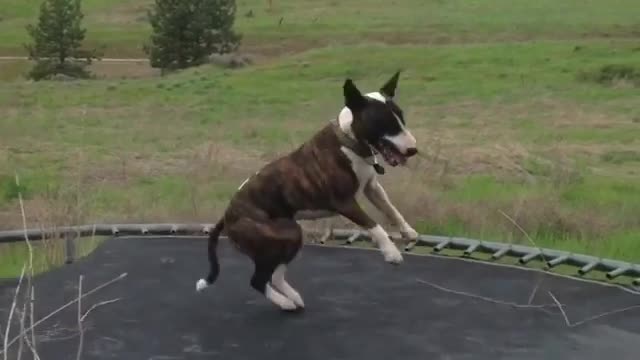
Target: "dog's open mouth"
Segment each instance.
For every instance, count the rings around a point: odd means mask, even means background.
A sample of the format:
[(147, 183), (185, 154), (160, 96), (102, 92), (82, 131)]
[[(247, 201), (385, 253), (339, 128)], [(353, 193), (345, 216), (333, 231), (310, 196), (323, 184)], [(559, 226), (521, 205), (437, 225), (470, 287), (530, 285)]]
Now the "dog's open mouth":
[(394, 167), (398, 165), (403, 165), (407, 162), (407, 157), (402, 154), (393, 143), (385, 139), (380, 139), (375, 147), (376, 151), (380, 153), (386, 162), (390, 165)]

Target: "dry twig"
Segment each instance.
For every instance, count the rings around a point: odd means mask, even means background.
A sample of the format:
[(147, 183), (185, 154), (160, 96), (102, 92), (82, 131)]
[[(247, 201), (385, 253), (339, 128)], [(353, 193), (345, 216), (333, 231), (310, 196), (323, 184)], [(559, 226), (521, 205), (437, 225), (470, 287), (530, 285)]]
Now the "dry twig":
[(15, 292), (12, 304), (10, 310), (5, 332), (4, 339), (4, 345), (3, 350), (4, 356), (4, 360), (8, 360), (8, 348), (14, 341), (9, 342), (9, 337), (11, 325), (15, 311), (18, 296), (26, 270), (26, 263), (22, 269), (21, 275), (17, 286)]
[(33, 355), (33, 359), (36, 360), (40, 360), (40, 358), (36, 350), (36, 348), (34, 344), (30, 341), (29, 341), (28, 337), (25, 337), (25, 342), (31, 351)]
[(549, 291), (548, 293), (556, 304), (560, 311), (567, 325), (567, 326), (571, 327), (571, 324), (565, 311), (562, 305), (554, 295)]
[(39, 358), (35, 350), (37, 345), (36, 341), (35, 330), (33, 326), (34, 321), (35, 317), (34, 313), (35, 293), (35, 289), (32, 285), (31, 291), (30, 316), (31, 337), (32, 339), (30, 345), (32, 347), (32, 351), (34, 355), (34, 359), (38, 359)]
[(567, 315), (562, 306), (556, 297), (549, 291), (549, 294), (559, 308), (562, 314), (564, 319), (567, 326), (572, 328), (604, 317), (616, 314), (634, 309), (640, 308), (640, 304), (630, 306), (606, 312), (593, 316), (587, 318), (573, 323), (570, 321)]
[[(33, 252), (33, 248), (27, 232), (27, 218), (21, 191), (18, 191), (18, 197), (20, 208), (25, 242), (28, 248), (29, 256), (27, 279), (27, 292), (25, 296), (24, 313), (26, 317), (27, 304), (29, 304), (30, 323), (32, 326), (34, 319), (35, 288), (32, 284), (32, 280), (34, 275)], [(27, 338), (24, 339), (32, 351), (34, 358), (38, 358), (36, 350), (36, 342), (35, 331), (31, 331), (32, 342), (30, 344)], [(20, 180), (17, 172), (15, 175), (15, 182), (18, 188), (20, 188)], [(21, 321), (21, 334), (24, 330), (25, 320), (24, 315)], [(22, 350), (21, 348), (19, 354), (21, 354)]]
[(573, 323), (569, 326), (574, 327), (575, 327), (594, 320), (604, 317), (627, 311), (630, 310), (640, 308), (640, 304), (636, 305), (610, 311), (584, 319), (580, 321)]
[(543, 276), (539, 276), (536, 285), (532, 291), (530, 295), (528, 300), (528, 304), (531, 304), (537, 293), (538, 289), (541, 284), (543, 280)]
[(86, 311), (84, 315), (81, 316), (80, 321), (83, 322), (84, 322), (85, 318), (89, 315), (90, 312), (97, 308), (101, 306), (107, 305), (121, 300), (121, 298), (118, 298), (110, 300), (100, 302), (93, 305)]
[(445, 287), (426, 281), (422, 279), (417, 279), (418, 282), (428, 285), (441, 291), (467, 297), (469, 297), (497, 304), (510, 306), (518, 308), (533, 308), (538, 309), (551, 307), (555, 307), (555, 304), (541, 304), (537, 305), (527, 304), (521, 304), (494, 299), (487, 297), (466, 292), (449, 289)]
[[(25, 322), (26, 318), (27, 311), (27, 305), (26, 301), (23, 305), (23, 309), (20, 313), (20, 332), (24, 331)], [(25, 337), (21, 337), (20, 340), (18, 349), (17, 360), (21, 360), (24, 346), (25, 345), (24, 343)]]
[[(563, 306), (555, 296), (549, 291), (549, 294), (559, 309), (567, 326), (570, 327), (575, 327), (583, 324), (603, 317), (638, 308), (640, 308), (640, 304), (602, 313), (574, 323), (570, 321)], [(510, 221), (513, 225), (517, 227), (539, 252), (544, 262), (548, 263), (542, 250), (521, 226), (512, 218), (501, 210), (499, 212)], [(539, 286), (542, 281), (542, 276), (541, 276), (534, 290), (530, 296), (529, 302), (531, 302), (536, 293)]]
[[(546, 258), (542, 250), (523, 228), (511, 217), (505, 213), (501, 210), (498, 211), (511, 222), (517, 228), (521, 231), (528, 240), (539, 251), (540, 255), (545, 263), (548, 263)], [(538, 280), (535, 287), (530, 295), (528, 303), (530, 304), (533, 300), (536, 294), (538, 289), (542, 282), (545, 274), (541, 272), (538, 277)]]
[(84, 342), (84, 329), (82, 323), (82, 287), (83, 275), (80, 275), (79, 279), (78, 288), (78, 296), (77, 301), (78, 305), (77, 310), (77, 319), (79, 335), (79, 342), (77, 351), (76, 360), (80, 360), (81, 358)]
[[(70, 301), (34, 323), (34, 324), (24, 331), (30, 331), (34, 328), (65, 309), (74, 304), (79, 300), (75, 299)], [(81, 298), (84, 298), (124, 278), (129, 274), (123, 273), (117, 277), (98, 286), (82, 295)], [(5, 354), (5, 360), (7, 355), (7, 349), (19, 339), (19, 337), (25, 335), (22, 333), (15, 337), (9, 342), (5, 337), (5, 345), (4, 350), (0, 352)]]
[(540, 255), (545, 263), (547, 263), (547, 260), (542, 250), (536, 243), (522, 227), (511, 217), (501, 210), (498, 210), (501, 214), (511, 222), (515, 227), (519, 229), (531, 244), (539, 251)]

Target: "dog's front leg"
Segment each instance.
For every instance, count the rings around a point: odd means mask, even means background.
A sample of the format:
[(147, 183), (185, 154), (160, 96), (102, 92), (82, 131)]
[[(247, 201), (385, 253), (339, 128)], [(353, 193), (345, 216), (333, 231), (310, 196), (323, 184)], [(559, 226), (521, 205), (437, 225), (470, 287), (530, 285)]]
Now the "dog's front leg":
[(402, 255), (396, 246), (391, 240), (386, 231), (367, 214), (362, 209), (355, 199), (353, 199), (338, 207), (338, 213), (345, 217), (367, 231), (373, 241), (381, 251), (386, 261), (393, 264), (399, 264), (403, 262), (403, 258)]
[(364, 193), (371, 203), (387, 217), (392, 223), (400, 228), (401, 235), (406, 239), (414, 241), (418, 237), (418, 233), (411, 227), (402, 215), (391, 202), (386, 192), (380, 183), (374, 178), (364, 187)]

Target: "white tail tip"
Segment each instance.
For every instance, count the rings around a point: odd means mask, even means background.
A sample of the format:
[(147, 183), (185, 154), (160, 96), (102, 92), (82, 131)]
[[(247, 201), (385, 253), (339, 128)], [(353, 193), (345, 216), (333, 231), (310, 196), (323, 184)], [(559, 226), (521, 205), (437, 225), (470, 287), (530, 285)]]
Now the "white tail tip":
[(201, 279), (197, 281), (196, 286), (196, 291), (199, 292), (200, 292), (205, 289), (209, 286), (208, 282), (204, 279)]

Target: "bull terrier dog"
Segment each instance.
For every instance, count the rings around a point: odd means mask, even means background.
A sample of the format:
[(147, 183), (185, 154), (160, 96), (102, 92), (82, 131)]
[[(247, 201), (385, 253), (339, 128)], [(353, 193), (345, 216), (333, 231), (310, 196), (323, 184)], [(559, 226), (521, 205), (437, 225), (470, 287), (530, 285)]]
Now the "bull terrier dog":
[(305, 304), (300, 294), (285, 279), (288, 264), (295, 258), (303, 243), (303, 234), (297, 219), (313, 219), (341, 215), (353, 222), (368, 233), (388, 263), (399, 264), (403, 261), (402, 255), (385, 230), (362, 209), (356, 198), (362, 194), (394, 224), (398, 226), (403, 237), (410, 240), (416, 239), (418, 235), (392, 203), (376, 176), (385, 172), (375, 157), (379, 153), (391, 167), (405, 164), (408, 158), (417, 153), (416, 140), (407, 127), (401, 108), (394, 102), (400, 71), (398, 71), (377, 91), (363, 95), (351, 79), (347, 78), (343, 84), (344, 106), (337, 116), (307, 141), (291, 152), (267, 164), (243, 182), (231, 199), (222, 217), (210, 232), (208, 245), (209, 275), (197, 281), (196, 290), (200, 292), (215, 282), (219, 274), (219, 264), (216, 252), (219, 237), (223, 230), (234, 247), (254, 261), (254, 271), (249, 285), (284, 311), (302, 310)]

